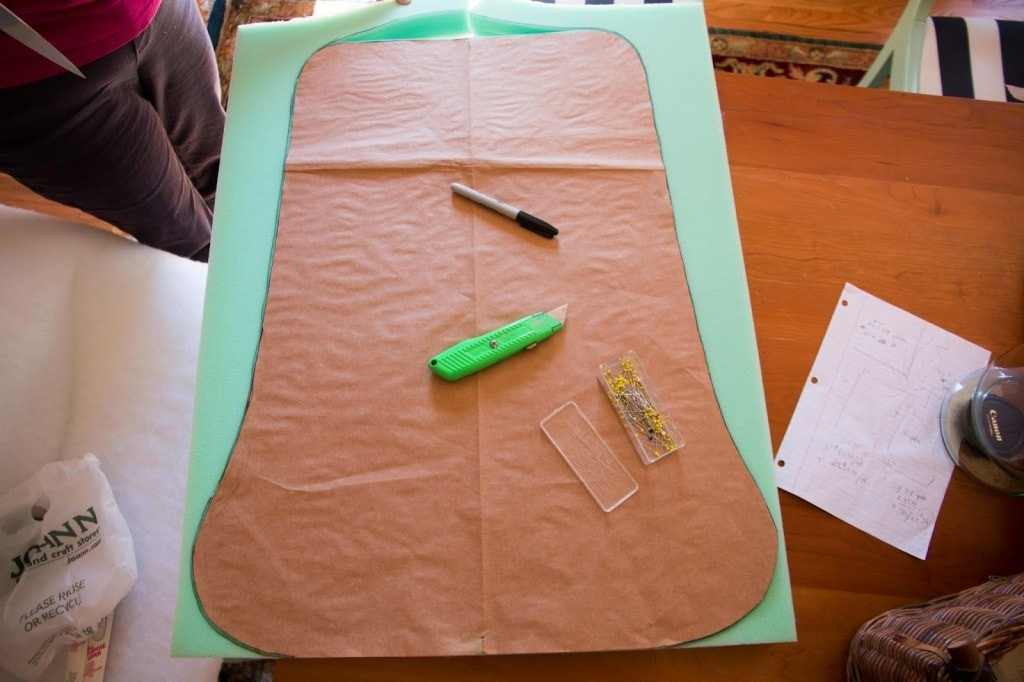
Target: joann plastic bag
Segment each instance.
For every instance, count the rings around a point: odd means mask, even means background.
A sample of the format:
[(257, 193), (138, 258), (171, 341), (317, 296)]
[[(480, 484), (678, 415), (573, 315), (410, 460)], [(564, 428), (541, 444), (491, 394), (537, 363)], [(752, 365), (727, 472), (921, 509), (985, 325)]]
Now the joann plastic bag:
[(39, 677), (62, 646), (87, 638), (130, 590), (138, 574), (131, 534), (118, 508), (109, 485), (93, 455), (86, 455), (82, 460), (50, 463), (32, 477), (0, 498), (0, 556), (6, 564), (0, 584), (0, 665), (27, 681)]

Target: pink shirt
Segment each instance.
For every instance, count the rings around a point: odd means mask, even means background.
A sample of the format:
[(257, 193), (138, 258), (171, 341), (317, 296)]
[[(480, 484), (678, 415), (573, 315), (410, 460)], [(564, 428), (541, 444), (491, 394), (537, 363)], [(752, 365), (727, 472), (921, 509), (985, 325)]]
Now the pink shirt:
[[(158, 10), (161, 0), (3, 0), (4, 5), (51, 43), (76, 65), (80, 67), (109, 54), (137, 37), (150, 23)], [(61, 67), (44, 58), (4, 33), (0, 31), (0, 88), (30, 83), (65, 72)]]

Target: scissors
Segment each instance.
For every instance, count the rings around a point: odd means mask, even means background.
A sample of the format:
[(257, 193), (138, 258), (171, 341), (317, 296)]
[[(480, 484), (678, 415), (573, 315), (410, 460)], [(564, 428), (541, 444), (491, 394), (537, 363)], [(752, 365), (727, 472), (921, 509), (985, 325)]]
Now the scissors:
[(66, 56), (42, 36), (1, 3), (0, 4), (0, 30), (26, 46), (43, 57), (82, 78), (86, 77)]

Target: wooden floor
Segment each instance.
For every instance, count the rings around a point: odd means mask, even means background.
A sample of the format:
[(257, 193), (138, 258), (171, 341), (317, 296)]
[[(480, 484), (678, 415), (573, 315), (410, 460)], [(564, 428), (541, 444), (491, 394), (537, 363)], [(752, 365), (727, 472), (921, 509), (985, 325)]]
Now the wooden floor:
[[(780, 33), (835, 40), (881, 44), (885, 42), (906, 5), (906, 0), (704, 0), (708, 25), (719, 28)], [(932, 15), (983, 16), (1024, 20), (1024, 0), (935, 0)]]

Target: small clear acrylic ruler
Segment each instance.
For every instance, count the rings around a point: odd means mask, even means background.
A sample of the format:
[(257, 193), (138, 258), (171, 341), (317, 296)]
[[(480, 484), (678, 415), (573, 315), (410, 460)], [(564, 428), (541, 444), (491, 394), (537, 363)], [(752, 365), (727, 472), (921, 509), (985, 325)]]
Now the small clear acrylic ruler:
[(776, 458), (777, 486), (808, 501), (844, 521), (920, 559), (925, 558), (940, 507), (954, 467), (944, 448), (938, 422), (943, 398), (952, 384), (987, 364), (990, 352), (846, 283)]
[(600, 507), (606, 512), (610, 512), (636, 492), (638, 485), (580, 410), (575, 402), (567, 402), (541, 422), (542, 429)]

